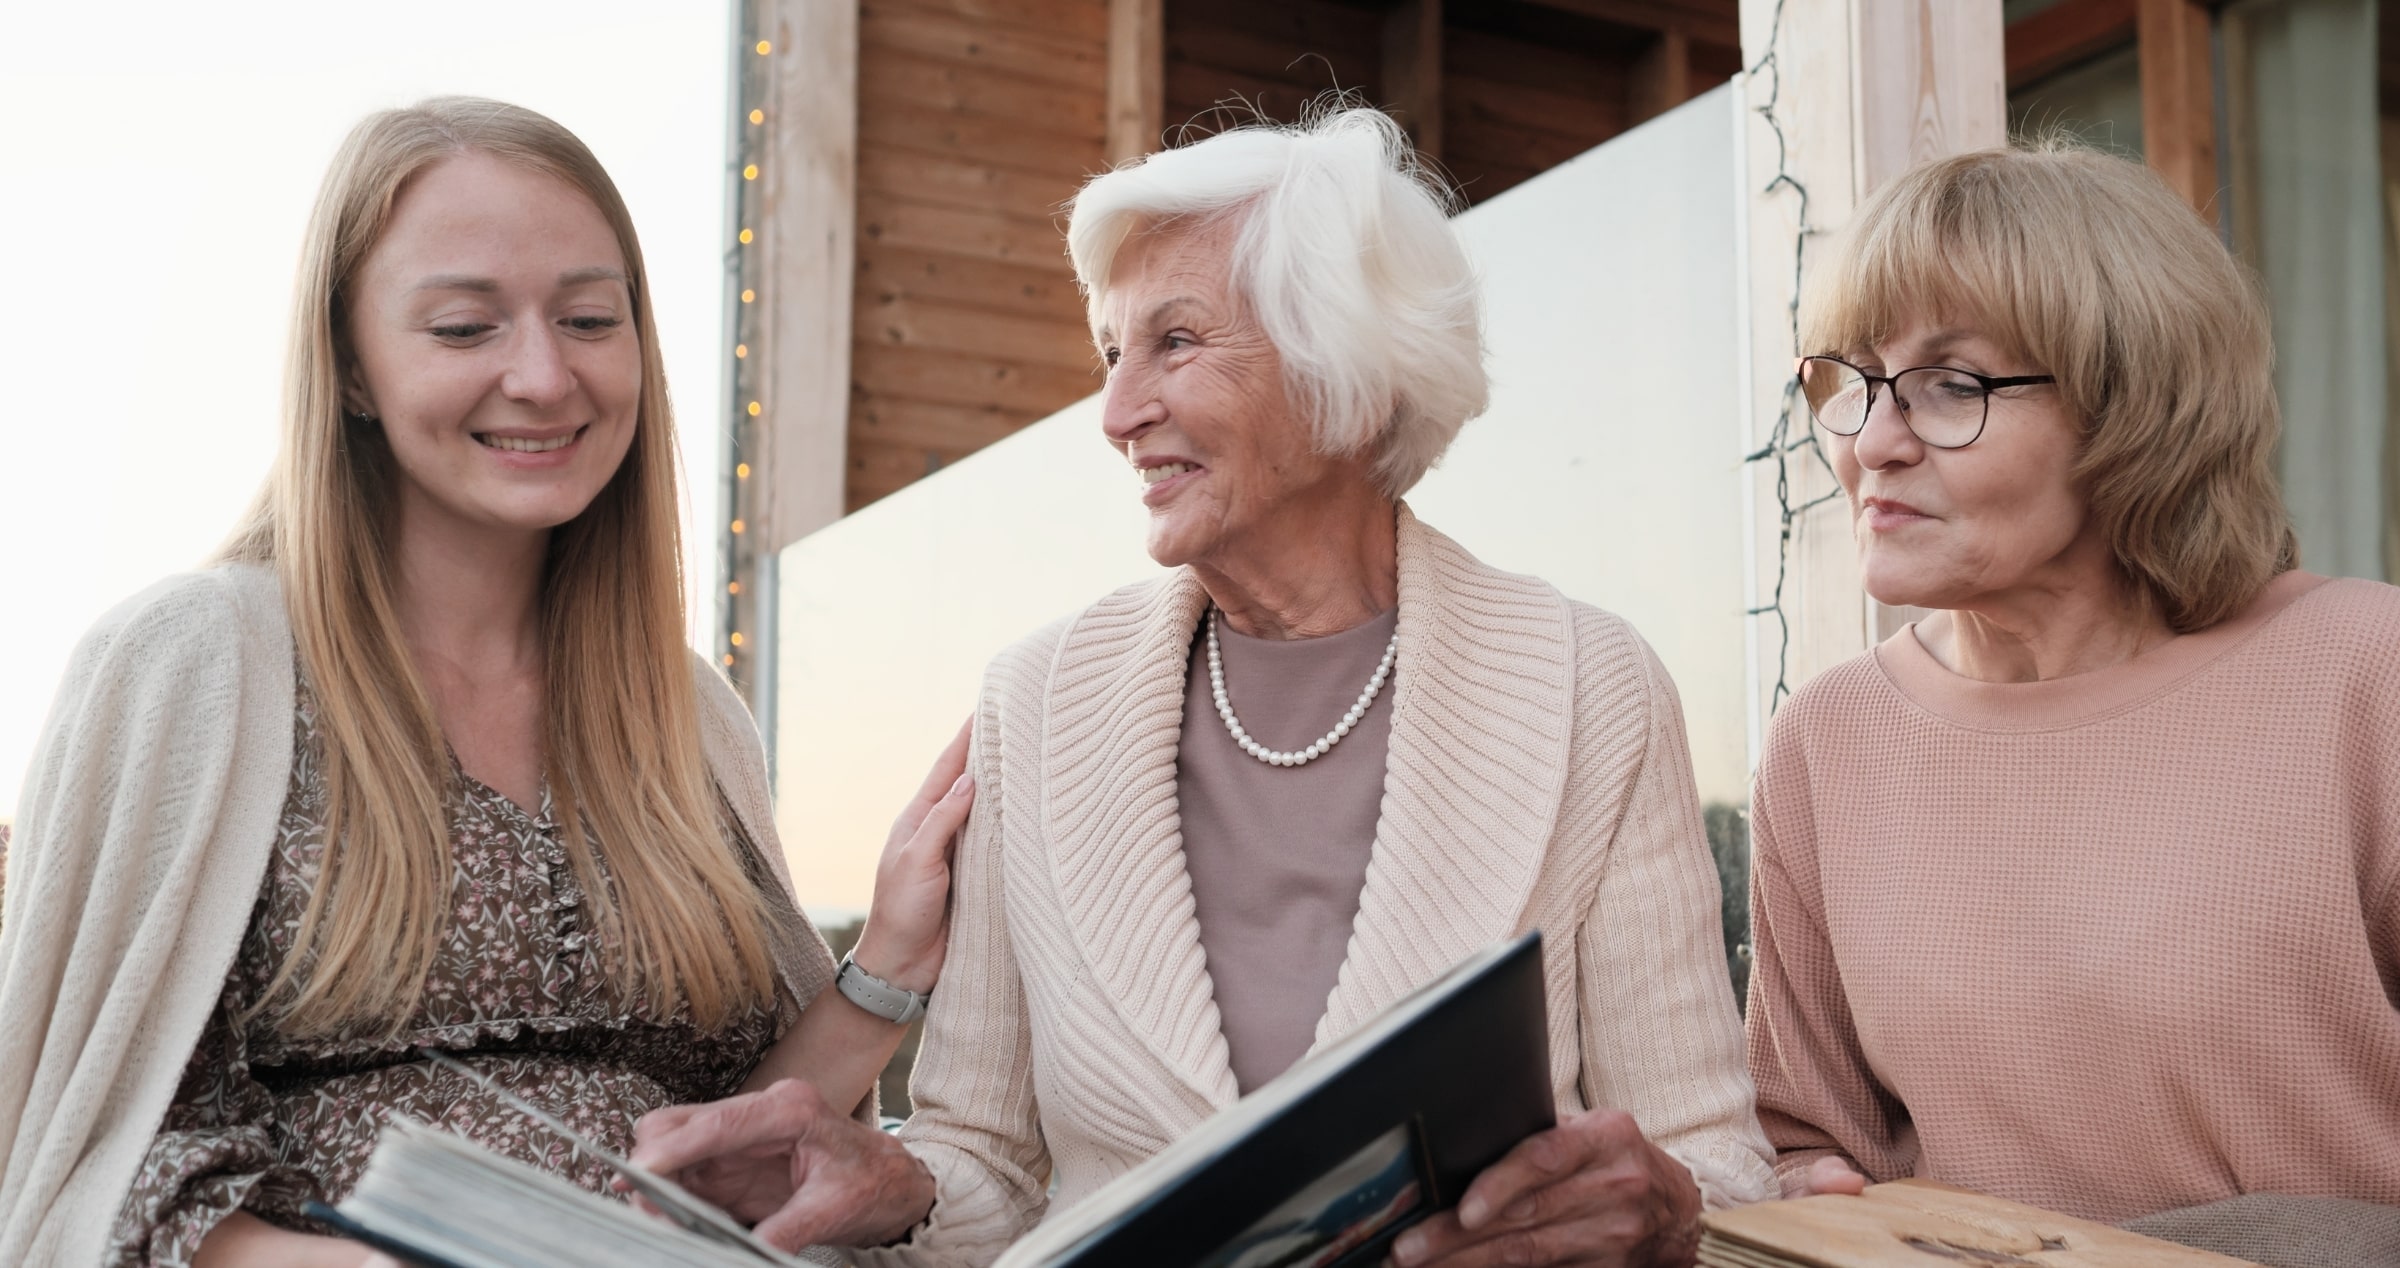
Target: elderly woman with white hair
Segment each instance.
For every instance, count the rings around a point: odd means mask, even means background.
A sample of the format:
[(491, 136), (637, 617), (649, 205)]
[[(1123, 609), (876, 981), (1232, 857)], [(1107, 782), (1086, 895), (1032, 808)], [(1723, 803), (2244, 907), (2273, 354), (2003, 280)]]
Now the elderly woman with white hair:
[(918, 1108), (896, 1143), (852, 1122), (801, 1084), (646, 1118), (636, 1159), (676, 1173), (781, 1243), (883, 1244), (865, 1263), (977, 1264), (1480, 947), (1542, 928), (1558, 1128), (1529, 1139), (1392, 1248), (1402, 1265), (1688, 1263), (1701, 1209), (1767, 1197), (1773, 1180), (1719, 949), (1718, 900), (1675, 691), (1658, 660), (1626, 623), (1531, 578), (1498, 572), (1416, 518), (1400, 500), (1486, 402), (1477, 283), (1445, 216), (1447, 197), (1384, 115), (1346, 109), (1303, 126), (1238, 129), (1097, 177), (1076, 197), (1068, 239), (1107, 374), (1102, 430), (1139, 478), (1151, 555), (1172, 573), (1120, 591), (1005, 651), (990, 666), (975, 725), (976, 805), (958, 849), (950, 947), (911, 1092)]

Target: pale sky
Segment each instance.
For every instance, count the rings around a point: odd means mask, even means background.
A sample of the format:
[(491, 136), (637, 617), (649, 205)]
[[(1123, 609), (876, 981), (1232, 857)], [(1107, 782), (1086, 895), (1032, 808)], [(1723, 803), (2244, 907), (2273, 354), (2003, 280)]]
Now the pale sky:
[(271, 459), (293, 268), (307, 211), (327, 161), (349, 127), (366, 112), (448, 92), (494, 96), (545, 112), (581, 136), (613, 174), (640, 231), (684, 441), (690, 570), (713, 590), (727, 86), (731, 36), (723, 0), (492, 0), (468, 7), (349, 3), (132, 3), (0, 5), (0, 422), (0, 821), (15, 817), (23, 774), (65, 662), (82, 630), (118, 600), (208, 555), (255, 491)]

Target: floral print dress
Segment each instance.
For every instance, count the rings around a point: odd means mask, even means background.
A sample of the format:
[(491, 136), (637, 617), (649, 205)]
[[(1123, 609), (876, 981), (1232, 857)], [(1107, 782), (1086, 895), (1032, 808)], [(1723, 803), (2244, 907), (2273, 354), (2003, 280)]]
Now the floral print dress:
[[(315, 1231), (301, 1209), (311, 1199), (336, 1204), (354, 1188), (386, 1119), (407, 1114), (605, 1193), (607, 1171), (472, 1082), (417, 1057), (419, 1047), (446, 1051), (615, 1153), (629, 1153), (634, 1121), (651, 1109), (731, 1095), (799, 1012), (790, 995), (791, 953), (777, 948), (785, 983), (773, 1011), (756, 1010), (710, 1032), (683, 1016), (621, 1008), (607, 989), (599, 937), (585, 925), (585, 901), (547, 801), (532, 815), (453, 765), (449, 802), (454, 874), (448, 925), (421, 998), (402, 1032), (290, 1042), (264, 1016), (242, 1022), (293, 945), (323, 854), (325, 801), (312, 696), (304, 679), (298, 694), (294, 767), (276, 841), (248, 929), (216, 1011), (196, 1047), (174, 1100), (120, 1211), (106, 1262), (113, 1265), (188, 1265), (204, 1236), (237, 1207), (281, 1226)], [(743, 834), (727, 828), (785, 931), (807, 928)]]

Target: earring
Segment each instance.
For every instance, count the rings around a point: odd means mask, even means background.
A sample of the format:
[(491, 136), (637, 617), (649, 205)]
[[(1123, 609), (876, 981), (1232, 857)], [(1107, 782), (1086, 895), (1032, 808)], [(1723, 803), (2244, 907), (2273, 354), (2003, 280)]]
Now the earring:
[(377, 424), (380, 420), (375, 416), (363, 412), (345, 411), (344, 416), (345, 420), (357, 425), (364, 426)]

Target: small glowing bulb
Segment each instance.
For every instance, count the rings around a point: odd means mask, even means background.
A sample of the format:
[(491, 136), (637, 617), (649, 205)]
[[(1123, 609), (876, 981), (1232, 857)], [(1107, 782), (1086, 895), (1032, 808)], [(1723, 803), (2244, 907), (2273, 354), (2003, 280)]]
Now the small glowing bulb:
[(762, 40), (756, 44), (756, 52), (762, 56), (770, 54), (772, 47), (770, 41)]
[(751, 229), (745, 227), (739, 231), (738, 240), (742, 244), (747, 245), (753, 241), (753, 234)]
[(730, 531), (737, 535), (742, 534), (745, 529), (745, 525), (744, 521), (738, 519), (731, 522), (730, 527)]
[(722, 660), (725, 667), (730, 668), (735, 664), (735, 657), (729, 653), (723, 656)]
[(734, 353), (737, 359), (745, 359), (747, 355), (747, 348), (746, 344), (737, 344)]
[(756, 180), (760, 170), (756, 164), (749, 164), (744, 167), (743, 172), (744, 179), (753, 181)]
[(737, 478), (745, 480), (750, 476), (751, 470), (749, 464), (745, 463), (739, 463), (736, 470)]
[(762, 411), (761, 403), (757, 401), (750, 401), (747, 407), (747, 413), (752, 417), (758, 417)]
[(754, 302), (755, 296), (755, 292), (751, 289), (745, 288), (741, 293), (741, 303), (748, 304)]
[(739, 632), (735, 632), (730, 635), (730, 641), (732, 645), (738, 648), (744, 644), (744, 636)]
[(741, 592), (741, 585), (738, 580), (728, 582), (728, 593), (732, 595), (739, 595)]
[(754, 125), (762, 124), (764, 119), (764, 114), (763, 109), (754, 108), (749, 114), (749, 122)]

